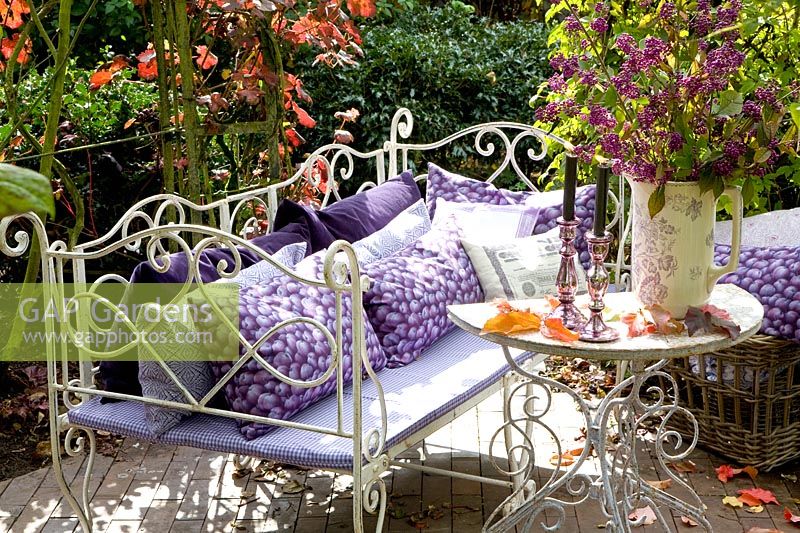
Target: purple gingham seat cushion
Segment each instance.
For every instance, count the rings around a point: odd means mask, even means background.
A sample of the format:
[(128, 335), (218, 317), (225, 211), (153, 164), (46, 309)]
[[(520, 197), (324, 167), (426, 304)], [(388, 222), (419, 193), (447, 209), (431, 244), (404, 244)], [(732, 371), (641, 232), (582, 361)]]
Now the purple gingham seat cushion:
[[(413, 365), (384, 371), (379, 374), (386, 400), (388, 424), (386, 449), (401, 442), (418, 432), (431, 422), (445, 416), (455, 408), (493, 385), (509, 368), (501, 349), (495, 344), (457, 329), (440, 339), (426, 350), (426, 355)], [(252, 440), (245, 439), (232, 419), (208, 415), (196, 415), (185, 420), (159, 437), (148, 431), (142, 403), (129, 401), (113, 404), (102, 404), (95, 398), (68, 413), (69, 422), (80, 425), (140, 439), (258, 457), (311, 468), (350, 469), (354, 463), (350, 439), (288, 428), (277, 428), (269, 433)], [(334, 394), (301, 411), (292, 421), (334, 428), (337, 415), (337, 400)], [(376, 389), (372, 382), (365, 382), (362, 390), (364, 430), (379, 426), (380, 414)], [(344, 399), (345, 430), (351, 431), (352, 399), (347, 392)], [(515, 354), (515, 360), (520, 363), (532, 357), (530, 353)]]

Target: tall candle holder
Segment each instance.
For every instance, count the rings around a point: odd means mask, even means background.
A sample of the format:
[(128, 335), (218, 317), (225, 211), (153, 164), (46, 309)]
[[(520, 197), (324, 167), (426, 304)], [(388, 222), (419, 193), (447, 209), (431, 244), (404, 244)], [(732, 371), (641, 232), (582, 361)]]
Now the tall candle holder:
[(582, 329), (580, 336), (580, 340), (588, 342), (610, 342), (619, 339), (620, 335), (618, 331), (607, 326), (602, 319), (602, 312), (605, 306), (603, 299), (607, 291), (609, 283), (609, 274), (604, 264), (613, 236), (607, 231), (601, 236), (597, 236), (593, 232), (589, 232), (586, 236), (589, 251), (592, 259), (592, 263), (587, 274), (588, 289), (590, 297), (590, 317)]
[(572, 330), (580, 330), (586, 322), (586, 318), (574, 304), (577, 282), (577, 273), (575, 267), (575, 260), (576, 250), (573, 243), (576, 236), (576, 230), (579, 224), (578, 220), (564, 220), (562, 216), (557, 221), (559, 228), (562, 245), (560, 250), (561, 262), (556, 281), (556, 286), (560, 305), (549, 314), (547, 318), (560, 318), (565, 327)]

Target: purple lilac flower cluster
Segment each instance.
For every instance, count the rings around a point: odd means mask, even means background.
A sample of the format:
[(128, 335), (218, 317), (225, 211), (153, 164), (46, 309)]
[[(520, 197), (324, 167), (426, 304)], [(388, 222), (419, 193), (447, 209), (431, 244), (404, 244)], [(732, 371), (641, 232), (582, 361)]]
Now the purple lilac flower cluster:
[(628, 17), (634, 20), (647, 20), (648, 24), (638, 27), (631, 25), (629, 32), (615, 32), (606, 2), (600, 1), (580, 11), (572, 4), (563, 24), (565, 30), (560, 52), (552, 57), (550, 64), (556, 73), (546, 83), (553, 96), (535, 112), (539, 121), (550, 123), (569, 120), (572, 128), (580, 124), (588, 136), (574, 151), (583, 161), (590, 162), (598, 155), (610, 159), (614, 173), (631, 174), (634, 178), (660, 185), (667, 180), (697, 180), (704, 176), (722, 179), (734, 176), (763, 176), (781, 153), (779, 141), (763, 141), (763, 122), (784, 111), (781, 101), (784, 96), (775, 84), (741, 90), (743, 77), (740, 73), (748, 57), (739, 47), (737, 26), (742, 20), (742, 0), (724, 0), (720, 3), (700, 0), (693, 4), (674, 1), (638, 0)]

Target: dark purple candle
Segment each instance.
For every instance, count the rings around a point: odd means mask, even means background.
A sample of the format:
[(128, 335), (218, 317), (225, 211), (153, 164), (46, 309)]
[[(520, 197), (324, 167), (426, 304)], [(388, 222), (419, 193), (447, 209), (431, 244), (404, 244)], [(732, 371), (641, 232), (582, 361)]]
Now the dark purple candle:
[(593, 233), (598, 236), (602, 236), (605, 234), (607, 203), (609, 183), (610, 167), (608, 164), (604, 163), (599, 166), (597, 174), (595, 198), (595, 208), (593, 226)]
[(577, 183), (577, 172), (578, 158), (574, 154), (566, 153), (564, 189), (562, 216), (564, 220), (575, 220), (574, 212), (575, 198)]

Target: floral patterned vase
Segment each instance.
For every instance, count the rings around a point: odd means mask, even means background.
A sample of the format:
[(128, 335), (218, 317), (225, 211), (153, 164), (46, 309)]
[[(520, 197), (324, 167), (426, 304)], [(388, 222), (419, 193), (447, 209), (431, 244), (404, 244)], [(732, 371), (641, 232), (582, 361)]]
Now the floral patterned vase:
[(715, 266), (713, 262), (716, 203), (712, 190), (701, 194), (698, 182), (668, 182), (665, 187), (665, 206), (654, 218), (650, 217), (647, 203), (656, 186), (649, 183), (637, 182), (628, 177), (632, 192), (632, 285), (634, 293), (643, 305), (659, 305), (667, 310), (676, 318), (683, 318), (689, 306), (700, 306), (707, 303), (714, 285), (720, 277), (735, 270), (738, 265), (742, 212), (742, 199), (739, 189), (734, 187), (726, 188), (724, 194), (733, 200), (733, 225), (730, 261), (722, 267)]

